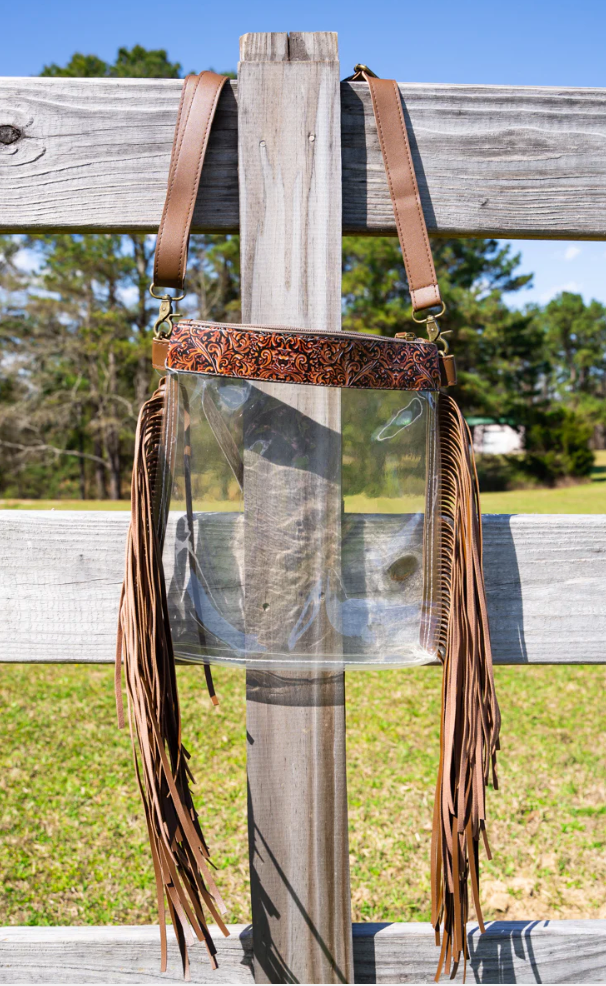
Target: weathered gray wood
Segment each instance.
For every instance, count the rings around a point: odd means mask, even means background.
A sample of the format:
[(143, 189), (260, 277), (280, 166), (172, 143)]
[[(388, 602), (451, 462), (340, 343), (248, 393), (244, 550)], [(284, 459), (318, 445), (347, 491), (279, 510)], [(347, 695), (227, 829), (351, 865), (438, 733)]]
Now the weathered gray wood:
[[(0, 510), (0, 661), (29, 662), (104, 663), (114, 661), (115, 633), (128, 518), (127, 512), (16, 511)], [(483, 518), (486, 582), (496, 664), (606, 663), (606, 517), (602, 515), (488, 515)], [(242, 515), (217, 514), (216, 553), (236, 554), (239, 565), (243, 563)], [(393, 522), (389, 516), (359, 515), (361, 541), (367, 545), (384, 536), (385, 526)], [(352, 548), (348, 563), (358, 567), (357, 555)]]
[[(606, 234), (606, 89), (401, 84), (428, 227), (441, 234), (551, 238), (603, 238)], [(10, 231), (54, 229), (93, 230), (157, 230), (164, 198), (172, 138), (182, 82), (178, 80), (33, 78), (2, 78), (0, 88), (0, 228)], [(342, 83), (343, 225), (344, 232), (396, 232), (366, 85)], [(193, 224), (199, 230), (237, 230), (238, 216), (236, 82), (223, 92), (204, 170)], [(284, 57), (288, 47), (283, 35), (265, 35), (276, 57)]]
[[(442, 235), (470, 235), (545, 238), (603, 238), (606, 234), (606, 163), (603, 156), (606, 139), (606, 89), (579, 89), (489, 86), (426, 85), (400, 84), (418, 182), (428, 229)], [(342, 110), (344, 230), (394, 233), (393, 215), (366, 85), (360, 82), (343, 89)]]
[[(0, 929), (0, 984), (152, 983), (183, 982), (177, 946), (169, 938), (169, 962), (167, 974), (159, 973), (159, 932), (156, 926), (124, 927), (6, 927)], [(480, 936), (476, 924), (467, 925), (471, 960), (467, 970), (467, 983), (606, 983), (606, 920), (538, 921), (489, 923), (485, 936)], [(404, 924), (353, 924), (355, 983), (431, 983), (435, 974), (437, 952), (430, 926), (421, 922)], [(219, 963), (218, 972), (210, 971), (203, 946), (196, 943), (190, 951), (193, 983), (252, 984), (252, 934), (249, 926), (230, 926), (231, 937), (226, 939), (213, 928)], [(462, 967), (455, 981), (462, 982)]]
[[(168, 935), (168, 965), (166, 974), (160, 972), (159, 927), (147, 926), (0, 927), (0, 983), (63, 983), (67, 984), (94, 983), (183, 983), (183, 972), (177, 944), (172, 933)], [(252, 973), (252, 937), (249, 925), (230, 925), (230, 938), (225, 938), (216, 926), (210, 928), (218, 953), (219, 969), (211, 971), (205, 946), (196, 941), (189, 949), (192, 983), (225, 984), (255, 983)]]
[[(488, 926), (485, 935), (480, 936), (477, 924), (468, 924), (468, 940), (470, 960), (467, 966), (467, 983), (606, 983), (606, 921), (564, 921), (530, 921), (494, 922)], [(430, 983), (434, 981), (437, 951), (431, 926), (421, 922), (402, 924), (354, 924), (355, 983)], [(462, 964), (454, 981), (463, 982)]]
[[(168, 169), (182, 81), (129, 79), (122, 84), (118, 80), (6, 78), (0, 80), (0, 123), (15, 127), (21, 136), (9, 145), (0, 144), (0, 228), (8, 231), (54, 229), (105, 231), (120, 230), (157, 230), (165, 197)], [(209, 143), (194, 221), (198, 228), (221, 229), (238, 227), (237, 142), (237, 108), (233, 87), (224, 87)]]
[[(344, 673), (340, 672), (266, 673), (248, 671), (247, 676), (247, 732), (248, 822), (255, 982), (352, 983), (353, 979), (346, 782)], [(241, 40), (239, 75), (239, 143), (241, 287), (243, 321), (341, 329), (341, 210), (339, 61), (335, 33), (283, 36), (245, 35)], [(276, 464), (244, 442), (244, 514), (245, 628), (270, 650), (280, 648), (297, 621), (292, 602), (308, 599), (320, 574), (339, 565), (340, 480)], [(324, 450), (324, 461), (340, 462), (340, 402), (338, 392), (325, 388), (287, 388), (262, 384), (267, 399), (289, 404), (294, 428), (301, 413), (318, 422), (330, 447)], [(312, 656), (335, 635), (324, 614), (303, 636), (298, 649)]]

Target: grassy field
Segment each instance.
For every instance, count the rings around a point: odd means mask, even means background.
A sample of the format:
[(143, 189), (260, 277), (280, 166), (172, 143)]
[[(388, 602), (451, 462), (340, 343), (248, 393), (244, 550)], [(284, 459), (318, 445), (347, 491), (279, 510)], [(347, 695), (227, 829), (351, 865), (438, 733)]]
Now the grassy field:
[(595, 465), (589, 482), (552, 489), (513, 490), (500, 493), (482, 493), (482, 510), (487, 513), (576, 513), (580, 514), (593, 513), (606, 513), (606, 451), (597, 451), (595, 455)]
[[(487, 513), (606, 513), (606, 451), (598, 451), (596, 455), (596, 460), (590, 482), (551, 489), (532, 489), (482, 494), (482, 510)], [(129, 501), (63, 500), (36, 500), (0, 499), (0, 509), (115, 510), (129, 510)], [(382, 501), (368, 501), (364, 504), (362, 497), (349, 497), (345, 508), (350, 511), (390, 510)], [(221, 510), (236, 509), (225, 502), (205, 504), (205, 509)], [(411, 506), (412, 497), (402, 509), (422, 509), (423, 500)]]
[[(0, 911), (6, 924), (138, 923), (156, 920), (151, 865), (126, 734), (115, 727), (111, 668), (3, 666), (0, 679), (3, 713), (0, 729)], [(487, 916), (515, 918), (606, 917), (606, 722), (602, 708), (606, 671), (602, 668), (497, 668), (497, 684), (503, 715), (503, 749), (500, 759), (501, 791), (489, 795), (489, 830), (494, 861), (483, 864), (483, 896)], [(356, 920), (421, 920), (429, 918), (428, 856), (432, 798), (437, 766), (439, 702), (439, 668), (383, 672), (360, 672), (348, 674), (348, 754), (353, 913)], [(249, 920), (246, 831), (244, 674), (219, 668), (216, 677), (222, 705), (215, 712), (209, 704), (200, 669), (179, 669), (186, 744), (192, 752), (198, 805), (219, 872), (219, 882), (229, 903), (229, 921)]]
[[(111, 667), (30, 666), (0, 665), (0, 911), (6, 924), (138, 923), (156, 920), (151, 865), (126, 733), (116, 730)], [(606, 720), (603, 703), (606, 669), (601, 667), (497, 668), (497, 685), (503, 716), (500, 791), (489, 795), (489, 833), (495, 858), (482, 866), (483, 899), (488, 917), (527, 918), (606, 917)], [(420, 920), (428, 918), (430, 817), (437, 762), (439, 702), (438, 668), (348, 674), (348, 753), (353, 916), (357, 920)], [(185, 743), (192, 752), (198, 804), (234, 923), (249, 920), (246, 832), (244, 675), (236, 671), (216, 669), (221, 705), (216, 711), (209, 704), (199, 668), (180, 668)], [(606, 457), (603, 453), (591, 483), (580, 487), (485, 495), (483, 509), (493, 512), (606, 512)]]

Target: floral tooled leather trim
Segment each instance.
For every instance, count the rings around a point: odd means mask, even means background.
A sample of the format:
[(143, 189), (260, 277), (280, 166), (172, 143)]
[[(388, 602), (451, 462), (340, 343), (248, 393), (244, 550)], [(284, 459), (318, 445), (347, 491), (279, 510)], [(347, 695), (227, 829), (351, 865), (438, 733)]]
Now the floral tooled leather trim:
[(360, 335), (358, 339), (350, 335), (309, 333), (293, 329), (263, 329), (255, 327), (233, 326), (184, 320), (179, 322), (172, 333), (166, 363), (166, 368), (178, 371), (259, 380), (333, 387), (397, 390), (439, 390), (440, 374), (438, 351), (435, 344), (427, 342), (410, 342)]

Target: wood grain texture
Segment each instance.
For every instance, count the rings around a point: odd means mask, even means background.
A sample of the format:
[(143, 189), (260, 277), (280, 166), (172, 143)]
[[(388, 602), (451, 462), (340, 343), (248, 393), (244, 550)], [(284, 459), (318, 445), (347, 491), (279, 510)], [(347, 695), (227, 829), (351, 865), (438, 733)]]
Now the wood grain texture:
[[(79, 984), (84, 983), (116, 984), (121, 983), (141, 984), (148, 983), (183, 983), (183, 974), (177, 943), (172, 935), (168, 935), (168, 963), (166, 973), (160, 973), (160, 935), (158, 926), (0, 927), (0, 984), (49, 983)], [(192, 983), (252, 984), (252, 938), (250, 926), (230, 925), (230, 938), (225, 938), (214, 925), (209, 928), (217, 949), (219, 969), (211, 971), (205, 947), (196, 941), (189, 948)]]
[[(353, 981), (346, 782), (344, 673), (314, 671), (308, 674), (247, 672), (247, 736), (248, 822), (255, 982), (343, 983)], [(341, 329), (341, 210), (339, 65), (336, 34), (289, 34), (283, 43), (248, 35), (242, 39), (238, 97), (242, 316), (244, 321)], [(339, 566), (340, 479), (311, 469), (285, 467), (264, 457), (253, 439), (250, 449), (244, 440), (244, 509), (245, 629), (271, 651), (280, 647), (297, 620), (299, 601), (311, 598), (320, 575)], [(277, 400), (281, 428), (284, 404), (288, 402), (288, 419), (296, 432), (303, 414), (315, 421), (324, 442), (322, 462), (340, 462), (340, 403), (338, 390), (258, 385), (269, 405)], [(335, 634), (325, 614), (299, 639), (298, 650), (312, 656)]]
[[(411, 147), (428, 230), (445, 235), (467, 235), (548, 238), (604, 238), (606, 227), (606, 89), (578, 89), (489, 86), (465, 86), (400, 84)], [(344, 230), (394, 233), (394, 221), (366, 83), (351, 83), (342, 90), (342, 114)]]
[(496, 662), (505, 664), (544, 663), (605, 663), (606, 657), (606, 515), (521, 515), (507, 516), (491, 515), (483, 517), (483, 529), (486, 535), (484, 565), (491, 631)]
[[(606, 229), (606, 89), (591, 89), (419, 84), (400, 83), (428, 229), (439, 234), (549, 238), (604, 238)], [(0, 83), (0, 127), (11, 128), (11, 143), (0, 143), (0, 228), (11, 232), (54, 229), (93, 230), (157, 230), (164, 200), (172, 139), (182, 82), (175, 80), (35, 78), (1, 78)], [(367, 87), (364, 83), (341, 84), (343, 232), (396, 233)], [(201, 231), (236, 231), (239, 225), (237, 163), (237, 83), (231, 82), (221, 97), (194, 215), (194, 228)], [(247, 44), (265, 45), (274, 58), (286, 59), (289, 44), (304, 49), (308, 36), (247, 35)]]
[[(0, 662), (113, 663), (119, 593), (122, 580), (128, 516), (127, 512), (15, 511), (0, 511)], [(483, 518), (486, 582), (495, 662), (501, 664), (606, 663), (606, 517), (601, 515), (488, 515)], [(242, 515), (217, 514), (216, 550), (243, 560)], [(384, 537), (385, 526), (393, 522), (392, 518), (358, 514), (361, 547)], [(354, 548), (348, 555), (348, 564), (359, 566)]]
[[(589, 921), (536, 921), (494, 922), (487, 926), (486, 934), (480, 935), (477, 924), (468, 924), (467, 931), (470, 959), (467, 968), (467, 983), (606, 983), (606, 920)], [(355, 983), (434, 983), (436, 964), (436, 948), (431, 926), (421, 922), (402, 924), (354, 924)], [(462, 965), (454, 979), (458, 982), (464, 981)]]
[[(159, 973), (159, 929), (153, 926), (78, 927), (6, 927), (0, 929), (0, 984), (154, 983), (183, 982), (177, 947), (170, 941), (167, 974)], [(475, 924), (467, 925), (471, 960), (467, 973), (467, 983), (606, 983), (606, 920), (569, 921), (493, 922), (481, 937)], [(430, 925), (418, 922), (405, 924), (353, 924), (354, 983), (432, 983), (435, 972), (436, 950)], [(213, 973), (209, 968), (203, 947), (196, 943), (192, 949), (192, 983), (252, 984), (252, 931), (248, 926), (230, 926), (231, 936), (227, 939), (211, 927), (218, 952), (219, 970)], [(462, 982), (462, 968), (454, 981)]]
[[(0, 123), (15, 126), (22, 136), (10, 145), (0, 145), (0, 229), (31, 231), (53, 229), (104, 231), (157, 231), (164, 202), (173, 137), (182, 84), (180, 80), (126, 79), (123, 86), (115, 79), (0, 79)], [(237, 135), (237, 108), (233, 85), (223, 89), (211, 134), (194, 215), (194, 225), (200, 229), (224, 229), (238, 226)]]

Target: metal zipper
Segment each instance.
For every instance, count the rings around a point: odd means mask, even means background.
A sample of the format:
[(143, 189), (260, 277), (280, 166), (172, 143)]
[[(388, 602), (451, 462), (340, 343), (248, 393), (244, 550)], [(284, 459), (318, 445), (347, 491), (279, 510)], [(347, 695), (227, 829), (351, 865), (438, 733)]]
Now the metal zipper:
[(296, 334), (331, 336), (336, 339), (343, 338), (376, 340), (389, 343), (406, 345), (431, 344), (428, 340), (419, 337), (413, 340), (408, 340), (368, 333), (312, 329), (278, 325), (269, 327), (238, 323), (225, 323), (187, 319), (181, 319), (179, 323), (183, 322), (190, 325), (214, 328), (230, 328), (247, 331), (249, 330), (269, 333), (276, 332), (290, 332)]

